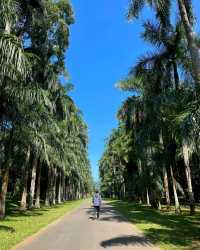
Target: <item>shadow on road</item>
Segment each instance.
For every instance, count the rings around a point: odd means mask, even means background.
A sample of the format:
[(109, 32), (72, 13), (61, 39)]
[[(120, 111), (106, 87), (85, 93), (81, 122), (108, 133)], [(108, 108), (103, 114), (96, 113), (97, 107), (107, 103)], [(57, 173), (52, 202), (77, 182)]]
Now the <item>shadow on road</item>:
[(96, 217), (92, 216), (90, 216), (89, 219), (92, 220), (96, 220)]
[[(113, 206), (105, 206), (107, 207), (102, 207), (100, 211), (100, 216), (99, 220), (102, 221), (112, 221), (123, 222), (127, 220), (120, 215), (116, 214), (116, 210), (111, 207)], [(94, 208), (92, 207), (90, 208), (86, 208), (88, 214), (90, 215), (89, 219), (96, 219), (96, 213)]]
[(145, 238), (141, 236), (126, 235), (124, 236), (117, 237), (107, 240), (101, 242), (101, 246), (105, 248), (109, 247), (118, 246), (128, 246), (130, 245), (134, 246), (138, 245), (139, 246), (143, 246), (148, 247), (146, 246), (151, 246), (150, 242)]

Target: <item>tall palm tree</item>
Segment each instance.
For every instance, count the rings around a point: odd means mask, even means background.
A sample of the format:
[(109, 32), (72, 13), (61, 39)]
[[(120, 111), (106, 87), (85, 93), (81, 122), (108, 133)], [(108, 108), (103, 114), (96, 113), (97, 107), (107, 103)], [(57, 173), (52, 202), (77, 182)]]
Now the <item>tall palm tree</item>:
[[(193, 25), (194, 23), (194, 18), (192, 10), (192, 1), (190, 0), (177, 0), (178, 5), (179, 9), (179, 13), (181, 18), (181, 21), (184, 27), (188, 45), (192, 62), (193, 75), (195, 80), (198, 92), (199, 92), (200, 80), (200, 50), (197, 41), (197, 37), (195, 33)], [(165, 26), (165, 27), (170, 26), (170, 14), (172, 6), (172, 1), (168, 0), (160, 0), (162, 1), (154, 0), (145, 0), (147, 1), (141, 0), (131, 0), (130, 6), (129, 7), (128, 18), (131, 19), (138, 17), (139, 14), (143, 7), (147, 4), (152, 8), (154, 9), (158, 18)]]
[[(5, 218), (5, 202), (8, 183), (13, 181), (12, 171), (15, 170), (18, 174), (22, 172), (21, 187), (21, 209), (40, 207), (40, 195), (43, 199), (47, 193), (47, 200), (52, 205), (58, 202), (62, 202), (68, 197), (66, 185), (75, 193), (74, 198), (83, 195), (91, 190), (91, 177), (90, 166), (87, 154), (87, 129), (80, 112), (68, 94), (71, 86), (63, 87), (59, 80), (61, 75), (66, 75), (64, 54), (68, 46), (69, 30), (68, 26), (73, 23), (73, 12), (69, 2), (57, 1), (23, 1), (0, 1), (1, 9), (0, 26), (2, 30), (0, 37), (1, 66), (0, 71), (1, 78), (0, 107), (1, 112), (0, 119), (0, 132), (1, 144), (0, 151), (1, 155), (0, 160), (1, 164), (0, 169), (2, 180), (0, 190), (0, 217)], [(20, 156), (24, 159), (23, 166), (19, 160)], [(13, 69), (7, 70), (13, 64)], [(26, 190), (30, 190), (29, 195)], [(9, 171), (11, 174), (9, 179)]]

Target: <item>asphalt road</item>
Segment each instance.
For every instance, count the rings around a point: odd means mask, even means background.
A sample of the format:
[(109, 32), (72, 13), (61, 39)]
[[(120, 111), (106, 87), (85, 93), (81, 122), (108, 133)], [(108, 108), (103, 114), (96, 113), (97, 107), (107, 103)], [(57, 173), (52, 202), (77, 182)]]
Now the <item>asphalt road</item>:
[(73, 211), (70, 215), (66, 215), (56, 222), (50, 225), (45, 229), (41, 231), (37, 234), (29, 238), (13, 249), (16, 250), (101, 250), (105, 249), (110, 250), (159, 250), (155, 247), (135, 228), (135, 226), (129, 223), (110, 206), (108, 204), (104, 204), (102, 208), (101, 215), (99, 220), (95, 219), (94, 209), (90, 207), (90, 203), (85, 203), (79, 208)]

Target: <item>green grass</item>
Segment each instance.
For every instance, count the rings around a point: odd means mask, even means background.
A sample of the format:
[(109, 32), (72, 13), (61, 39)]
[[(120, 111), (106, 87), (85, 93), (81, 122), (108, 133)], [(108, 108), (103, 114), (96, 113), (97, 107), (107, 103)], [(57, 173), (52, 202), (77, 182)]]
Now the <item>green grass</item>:
[(173, 212), (169, 212), (165, 211), (160, 212), (152, 209), (151, 208), (130, 202), (121, 201), (117, 201), (113, 200), (115, 201), (110, 201), (110, 204), (125, 216), (127, 220), (131, 222), (145, 234), (151, 241), (153, 243), (159, 247), (164, 250), (200, 250), (200, 210), (195, 215), (191, 216), (189, 214), (189, 209), (184, 209), (181, 215), (177, 215)]
[(18, 210), (17, 204), (10, 202), (8, 204), (7, 216), (4, 221), (0, 221), (0, 250), (6, 250), (10, 249), (10, 248), (23, 240), (27, 237), (39, 231), (39, 230), (60, 217), (69, 212), (80, 205), (84, 201), (80, 200), (81, 201), (68, 201), (60, 205), (57, 205), (51, 208), (47, 207), (42, 207), (41, 209), (37, 209), (29, 211), (22, 212)]

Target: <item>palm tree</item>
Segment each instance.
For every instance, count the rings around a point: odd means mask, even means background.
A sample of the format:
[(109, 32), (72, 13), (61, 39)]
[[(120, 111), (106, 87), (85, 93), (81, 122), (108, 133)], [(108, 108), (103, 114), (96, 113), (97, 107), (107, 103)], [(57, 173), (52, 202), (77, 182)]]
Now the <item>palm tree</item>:
[(24, 78), (27, 75), (29, 66), (27, 57), (21, 45), (21, 42), (16, 35), (12, 33), (12, 28), (16, 23), (20, 15), (20, 5), (18, 1), (10, 0), (6, 1), (0, 1), (0, 11), (1, 17), (0, 21), (1, 27), (5, 27), (0, 31), (0, 51), (1, 57), (0, 61), (1, 69), (1, 78), (0, 85), (5, 81), (5, 76), (12, 80), (16, 80), (18, 75)]
[(7, 138), (4, 142), (5, 153), (4, 158), (4, 162), (1, 167), (2, 178), (2, 182), (0, 190), (0, 219), (4, 218), (5, 214), (5, 200), (7, 191), (9, 171), (11, 166), (14, 143), (15, 128), (13, 123), (14, 119), (14, 114), (16, 110), (15, 105), (15, 100), (10, 101), (12, 94), (19, 97), (21, 93), (20, 88), (15, 91), (16, 84), (20, 82), (24, 83), (29, 71), (29, 66), (28, 61), (21, 44), (21, 40), (13, 33), (13, 28), (16, 24), (20, 15), (20, 5), (18, 1), (8, 0), (10, 1), (1, 1), (0, 3), (1, 17), (0, 21), (2, 29), (0, 33), (0, 47), (1, 59), (0, 63), (1, 67), (1, 78), (0, 80), (1, 90), (0, 94), (1, 98), (0, 106), (1, 112), (0, 120), (2, 124), (10, 124), (6, 129)]
[[(22, 171), (21, 186), (21, 209), (40, 207), (40, 195), (43, 199), (47, 193), (46, 201), (54, 205), (57, 201), (62, 202), (68, 197), (66, 185), (70, 185), (69, 190), (73, 188), (77, 198), (90, 191), (91, 183), (91, 177), (90, 166), (87, 154), (87, 128), (83, 120), (82, 115), (68, 94), (71, 86), (63, 87), (59, 81), (60, 75), (66, 75), (64, 56), (65, 51), (68, 46), (69, 31), (68, 26), (73, 23), (73, 11), (68, 1), (45, 2), (37, 1), (32, 2), (8, 0), (0, 2), (1, 10), (0, 25), (3, 29), (0, 35), (1, 68), (0, 73), (1, 96), (0, 107), (1, 113), (0, 117), (1, 159), (2, 164), (0, 168), (2, 184), (0, 195), (0, 217), (5, 218), (5, 201), (7, 192), (8, 182), (13, 180), (12, 171), (16, 169), (19, 175)], [(21, 168), (20, 156), (25, 160)], [(26, 190), (30, 190), (29, 195)], [(9, 179), (9, 171), (11, 174)]]
[[(192, 62), (193, 75), (196, 83), (197, 89), (198, 90), (199, 90), (200, 80), (200, 51), (199, 47), (197, 43), (197, 37), (194, 31), (193, 25), (194, 21), (192, 10), (192, 2), (191, 0), (187, 1), (183, 0), (177, 0), (180, 15), (182, 24), (183, 24), (188, 45)], [(144, 1), (142, 0), (131, 0), (131, 4), (130, 5), (128, 14), (128, 18), (131, 19), (138, 17), (139, 14), (145, 4), (147, 4), (155, 10), (157, 18), (163, 23), (165, 27), (169, 27), (170, 25), (170, 13), (172, 5), (172, 1), (168, 0), (160, 0), (162, 1), (154, 0), (153, 1), (149, 0)]]
[[(153, 69), (154, 72), (156, 72), (156, 84), (154, 88), (144, 85), (143, 90), (147, 91), (146, 94), (147, 96), (152, 95), (152, 91), (156, 91), (155, 94), (160, 95), (164, 90), (164, 93), (159, 97), (162, 105), (162, 98), (166, 99), (166, 91), (172, 91), (175, 87), (176, 95), (180, 94), (176, 91), (179, 89), (180, 82), (178, 70), (180, 71), (180, 67), (188, 70), (185, 64), (187, 56), (186, 50), (184, 44), (182, 41), (182, 36), (181, 27), (179, 23), (177, 25), (174, 32), (172, 26), (170, 31), (159, 24), (155, 25), (149, 21), (144, 24), (145, 30), (143, 34), (143, 38), (147, 41), (151, 42), (162, 50), (154, 54), (146, 57), (142, 57), (139, 62), (134, 68), (131, 72), (131, 74), (135, 74), (137, 78), (140, 78), (150, 73), (148, 72)], [(164, 176), (164, 182), (166, 197), (168, 206), (170, 202), (168, 188), (167, 173), (165, 170), (165, 166), (163, 166)], [(123, 87), (125, 89), (130, 85), (129, 89), (134, 87), (138, 88), (138, 83), (135, 84), (136, 80), (129, 79), (129, 82), (120, 82), (120, 87)], [(165, 147), (163, 141), (162, 134), (160, 138), (161, 145)], [(187, 187), (191, 190), (191, 180)], [(164, 123), (161, 121), (159, 126), (161, 126), (161, 130)], [(158, 105), (157, 101), (159, 100), (158, 98), (154, 105)], [(152, 110), (150, 113), (152, 121)], [(157, 117), (162, 115), (157, 113)], [(157, 120), (156, 124), (159, 124)], [(177, 204), (177, 208), (179, 207)], [(152, 97), (155, 98), (155, 96)], [(166, 128), (166, 126), (163, 127)]]

